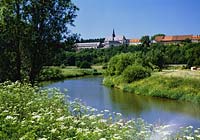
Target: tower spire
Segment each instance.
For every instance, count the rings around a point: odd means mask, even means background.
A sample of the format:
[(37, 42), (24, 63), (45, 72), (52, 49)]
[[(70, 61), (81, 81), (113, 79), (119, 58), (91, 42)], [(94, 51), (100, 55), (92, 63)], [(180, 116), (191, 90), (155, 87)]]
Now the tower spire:
[(115, 37), (115, 32), (113, 28), (112, 38), (113, 36), (112, 40), (113, 38), (113, 42)]

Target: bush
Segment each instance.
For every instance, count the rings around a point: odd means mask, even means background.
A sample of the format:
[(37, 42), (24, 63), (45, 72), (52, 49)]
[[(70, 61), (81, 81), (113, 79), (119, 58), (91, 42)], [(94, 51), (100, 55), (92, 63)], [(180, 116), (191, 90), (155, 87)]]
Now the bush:
[(81, 61), (79, 68), (91, 68), (91, 64), (89, 62), (85, 61), (83, 61), (82, 63)]
[(122, 76), (124, 80), (124, 81), (129, 83), (137, 80), (142, 79), (146, 77), (149, 77), (151, 75), (150, 71), (143, 67), (144, 66), (136, 65), (133, 65), (129, 66), (123, 71)]
[(128, 66), (134, 63), (135, 62), (135, 58), (134, 58), (132, 53), (123, 53), (119, 55), (117, 55), (111, 58), (108, 64), (107, 73), (107, 75), (113, 76), (114, 75), (120, 75), (126, 68)]
[(62, 73), (61, 69), (54, 67), (47, 67), (43, 69), (40, 73), (39, 77), (39, 81), (42, 81), (55, 80), (63, 79), (64, 77), (63, 73)]

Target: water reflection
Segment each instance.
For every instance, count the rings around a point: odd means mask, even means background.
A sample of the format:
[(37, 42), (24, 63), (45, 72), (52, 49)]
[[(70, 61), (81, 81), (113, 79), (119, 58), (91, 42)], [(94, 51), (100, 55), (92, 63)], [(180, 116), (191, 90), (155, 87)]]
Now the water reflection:
[(158, 110), (162, 110), (166, 112), (178, 113), (182, 113), (180, 114), (191, 116), (197, 119), (200, 119), (200, 105), (191, 103), (178, 101), (165, 99), (149, 97), (145, 96), (141, 96), (130, 93), (127, 93), (117, 89), (111, 89), (110, 92), (109, 97), (113, 103), (114, 104), (120, 109), (120, 111), (127, 115), (127, 116), (133, 112), (139, 117), (141, 116), (143, 112), (148, 112), (155, 108)]
[(82, 102), (89, 106), (91, 106), (100, 110), (108, 109), (112, 111), (122, 113), (124, 118), (128, 118), (128, 119), (132, 118), (141, 117), (146, 121), (150, 123), (156, 123), (154, 122), (165, 123), (174, 123), (182, 125), (192, 125), (196, 127), (200, 127), (200, 105), (184, 102), (175, 101), (171, 100), (156, 98), (149, 97), (145, 96), (139, 96), (132, 93), (127, 93), (120, 90), (106, 87), (102, 85), (102, 77), (89, 77), (87, 78), (82, 78), (66, 80), (61, 82), (57, 82), (50, 85), (47, 87), (57, 87), (61, 89), (61, 90), (65, 88), (68, 89), (68, 95), (70, 96), (70, 100), (75, 100), (73, 99), (78, 98), (82, 100)]

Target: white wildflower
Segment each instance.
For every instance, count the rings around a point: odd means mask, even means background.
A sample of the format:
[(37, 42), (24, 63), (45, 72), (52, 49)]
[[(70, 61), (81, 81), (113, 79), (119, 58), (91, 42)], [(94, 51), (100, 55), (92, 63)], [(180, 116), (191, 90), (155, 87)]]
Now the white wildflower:
[(8, 113), (9, 111), (8, 110), (4, 110), (3, 113)]
[(5, 116), (7, 117), (4, 119), (9, 120), (15, 119), (11, 116)]
[(90, 124), (94, 125), (98, 122), (93, 122)]
[(40, 119), (42, 117), (39, 115), (35, 115), (31, 118), (36, 119)]
[(91, 109), (92, 112), (96, 112), (98, 110), (94, 108)]
[(64, 121), (65, 117), (63, 116), (61, 117), (56, 119), (56, 121)]
[(66, 127), (63, 125), (61, 125), (60, 129), (63, 130), (67, 128), (68, 127)]
[(188, 140), (194, 140), (194, 137), (188, 136), (184, 136), (184, 138), (186, 138)]
[(106, 119), (100, 119), (99, 122), (104, 123), (108, 122), (107, 121)]
[(189, 129), (193, 129), (193, 126), (188, 126), (187, 128)]
[(94, 115), (90, 115), (92, 116), (89, 116), (90, 121), (91, 120), (96, 118), (96, 116)]
[(81, 122), (80, 125), (85, 126), (86, 124), (87, 123)]
[(103, 114), (97, 114), (97, 117), (103, 117), (105, 115)]
[(37, 140), (47, 140), (47, 138), (40, 138)]
[(113, 138), (117, 140), (123, 139), (117, 134), (114, 134)]
[(51, 133), (55, 133), (57, 130), (58, 129), (53, 129), (52, 128)]
[(106, 140), (106, 138), (101, 138), (98, 140)]
[(117, 116), (122, 116), (122, 114), (120, 113), (116, 113)]

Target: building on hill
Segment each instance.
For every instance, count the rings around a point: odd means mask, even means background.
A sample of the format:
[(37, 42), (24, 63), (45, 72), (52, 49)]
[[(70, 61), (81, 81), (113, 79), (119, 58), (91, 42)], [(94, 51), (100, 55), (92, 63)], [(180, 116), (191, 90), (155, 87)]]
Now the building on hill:
[(129, 39), (129, 45), (137, 45), (142, 44), (140, 40), (141, 39)]
[(192, 36), (192, 42), (196, 42), (196, 43), (200, 42), (200, 35), (194, 35), (196, 36)]
[(117, 46), (124, 45), (128, 44), (128, 42), (126, 38), (124, 37), (126, 36), (121, 35), (123, 36), (117, 36), (116, 37), (115, 32), (113, 28), (113, 32), (111, 37), (109, 37), (105, 38), (105, 40), (103, 44), (104, 44), (104, 48), (107, 48), (111, 46)]
[(88, 42), (86, 43), (76, 43), (75, 46), (77, 49), (77, 50), (86, 49), (95, 49), (103, 47), (101, 46), (103, 45), (99, 42)]
[(178, 35), (174, 36), (156, 36), (154, 41), (157, 43), (170, 44), (175, 44), (180, 43), (187, 40), (188, 39), (192, 41), (190, 42), (200, 42), (200, 37), (199, 35), (193, 36), (195, 35)]
[(192, 40), (192, 35), (178, 35), (174, 36), (159, 36), (155, 37), (155, 41), (156, 43), (171, 44), (175, 44), (180, 43), (188, 39), (191, 40)]

